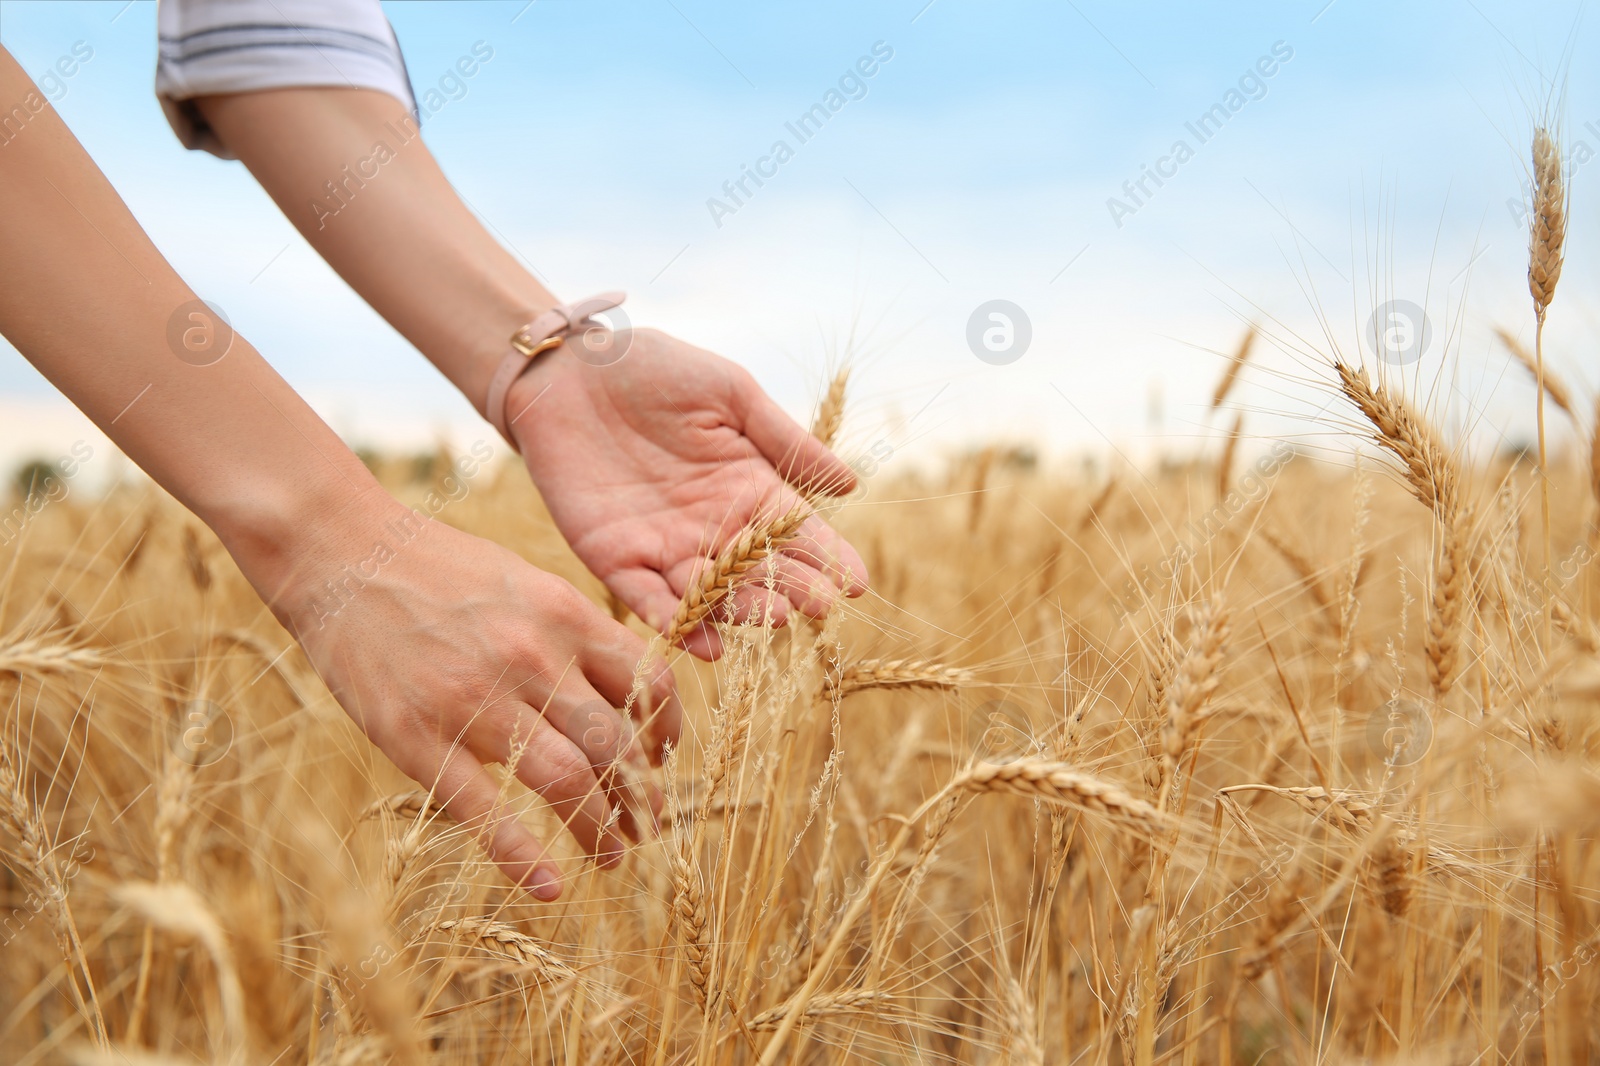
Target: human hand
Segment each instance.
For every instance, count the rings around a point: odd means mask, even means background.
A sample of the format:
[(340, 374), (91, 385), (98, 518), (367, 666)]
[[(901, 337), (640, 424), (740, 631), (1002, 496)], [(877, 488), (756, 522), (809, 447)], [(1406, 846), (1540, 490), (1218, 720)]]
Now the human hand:
[[(786, 415), (740, 366), (654, 330), (634, 330), (612, 338), (626, 356), (605, 366), (586, 358), (581, 335), (544, 356), (510, 388), (506, 408), (510, 428), (556, 524), (580, 559), (621, 601), (659, 632), (667, 626), (686, 590), (704, 566), (753, 519), (786, 513), (808, 494), (838, 495), (854, 489), (855, 475), (841, 460)], [(724, 621), (765, 617), (782, 626), (792, 608), (812, 617), (823, 617), (840, 594), (856, 597), (866, 589), (867, 571), (858, 553), (820, 517), (811, 516), (797, 538), (772, 557), (770, 574), (756, 574), (731, 597)], [(701, 659), (720, 655), (721, 639), (711, 626), (702, 626), (682, 643)]]
[[(653, 663), (647, 697), (633, 708), (642, 719), (639, 733), (612, 708), (625, 705), (647, 644), (599, 610), (567, 582), (541, 571), (501, 547), (421, 517), (382, 494), (375, 494), (270, 563), (245, 556), (239, 560), (346, 711), (396, 766), (436, 796), (456, 821), (479, 832), (488, 853), (510, 879), (547, 901), (560, 894), (560, 871), (542, 842), (514, 817), (486, 763), (505, 763), (517, 751), (516, 778), (543, 796), (586, 852), (607, 867), (621, 861), (625, 845), (619, 831), (636, 840), (645, 829), (624, 799), (618, 764), (660, 763), (663, 744), (677, 738), (680, 718), (672, 677), (663, 662)], [(660, 793), (650, 786), (644, 819), (660, 811)]]

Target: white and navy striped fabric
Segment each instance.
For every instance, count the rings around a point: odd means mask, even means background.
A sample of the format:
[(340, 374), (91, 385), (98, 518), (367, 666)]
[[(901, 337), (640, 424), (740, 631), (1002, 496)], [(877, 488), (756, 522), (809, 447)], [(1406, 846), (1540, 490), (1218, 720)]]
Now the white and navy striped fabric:
[(377, 0), (158, 0), (159, 54), (155, 88), (168, 119), (184, 146), (231, 158), (189, 101), (198, 96), (311, 86), (364, 88), (386, 92), (416, 112), (416, 104), (398, 42)]

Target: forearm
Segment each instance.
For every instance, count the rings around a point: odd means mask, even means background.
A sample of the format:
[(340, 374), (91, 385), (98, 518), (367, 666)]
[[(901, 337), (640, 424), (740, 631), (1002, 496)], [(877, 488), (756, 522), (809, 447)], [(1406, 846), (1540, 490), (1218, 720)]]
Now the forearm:
[[(218, 347), (186, 349), (182, 332), (207, 328), (195, 295), (154, 247), (105, 178), (52, 109), (44, 107), (0, 148), (0, 331), (150, 475), (217, 531), (235, 555), (249, 558), (259, 588), (288, 579), (287, 544), (304, 542), (310, 528), (328, 529), (331, 513), (382, 493), (360, 462), (242, 338), (234, 337), (224, 356)], [(37, 90), (9, 55), (0, 49), (0, 104), (8, 111)]]
[(447, 376), (475, 404), (481, 404), (491, 376), (513, 331), (558, 301), (477, 221), (452, 188), (419, 136), (414, 119), (397, 100), (375, 91), (308, 87), (209, 97), (197, 102), (220, 139), (241, 160), (309, 242), (358, 293)]

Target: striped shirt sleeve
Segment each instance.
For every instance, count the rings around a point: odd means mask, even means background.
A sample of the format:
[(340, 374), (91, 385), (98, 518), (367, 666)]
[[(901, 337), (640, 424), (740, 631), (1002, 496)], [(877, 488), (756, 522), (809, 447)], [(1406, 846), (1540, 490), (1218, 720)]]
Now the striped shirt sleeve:
[(155, 89), (169, 122), (184, 146), (231, 158), (192, 103), (194, 97), (292, 87), (349, 87), (382, 91), (398, 99), (417, 115), (416, 102), (395, 34), (376, 0), (159, 0), (157, 23), (160, 36)]

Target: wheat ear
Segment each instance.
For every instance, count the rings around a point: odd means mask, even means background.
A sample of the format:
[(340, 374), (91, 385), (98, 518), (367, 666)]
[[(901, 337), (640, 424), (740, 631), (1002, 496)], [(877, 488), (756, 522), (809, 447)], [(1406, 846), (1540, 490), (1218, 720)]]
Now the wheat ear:
[(895, 660), (865, 659), (827, 673), (824, 678), (824, 695), (831, 698), (841, 698), (863, 690), (889, 688), (922, 688), (952, 690), (972, 682), (971, 671), (926, 660)]
[[(812, 997), (798, 1016), (812, 1021), (832, 1016), (867, 1014), (881, 1018), (887, 1013), (885, 1009), (891, 1002), (890, 994), (876, 989), (857, 989), (840, 992), (826, 993)], [(779, 1028), (790, 1008), (790, 1003), (785, 1003), (750, 1018), (745, 1025), (752, 1031), (770, 1031)]]
[(1328, 619), (1335, 634), (1340, 634), (1340, 613), (1322, 577), (1321, 569), (1289, 540), (1270, 527), (1264, 526), (1258, 531), (1262, 537), (1285, 561), (1300, 579), (1302, 586)]
[[(57, 856), (58, 843), (53, 840), (42, 813), (25, 790), (8, 746), (0, 743), (0, 824), (19, 841), (16, 852), (0, 851), (0, 863), (14, 870), (30, 896), (40, 901), (40, 907), (49, 922), (64, 960), (69, 966), (67, 979), (77, 1006), (91, 1018), (97, 1047), (109, 1047), (98, 995), (67, 896), (69, 875)], [(74, 963), (82, 973), (88, 993), (88, 1002), (70, 968)]]
[[(550, 981), (571, 978), (577, 975), (576, 969), (534, 938), (505, 923), (486, 917), (441, 920), (431, 928), (448, 935), (456, 941), (481, 948), (494, 954), (521, 964), (520, 971), (540, 981)], [(425, 933), (413, 944), (427, 938)]]
[(1356, 370), (1341, 362), (1335, 363), (1342, 390), (1374, 427), (1374, 441), (1401, 461), (1402, 473), (1416, 498), (1433, 512), (1442, 532), (1434, 568), (1429, 621), (1424, 640), (1430, 682), (1435, 694), (1440, 700), (1451, 690), (1457, 670), (1462, 608), (1470, 553), (1467, 541), (1467, 518), (1460, 494), (1460, 478), (1451, 457), (1428, 423), (1402, 398), (1386, 388), (1372, 384), (1365, 370)]
[(1338, 360), (1335, 364), (1342, 392), (1374, 427), (1373, 440), (1398, 459), (1405, 479), (1413, 494), (1443, 522), (1453, 521), (1460, 511), (1458, 480), (1448, 453), (1431, 428), (1402, 398), (1383, 386), (1374, 386), (1365, 369), (1356, 369)]
[(173, 934), (198, 940), (211, 958), (217, 974), (218, 989), (229, 1048), (228, 1061), (242, 1061), (246, 1038), (244, 993), (228, 942), (220, 923), (206, 901), (188, 885), (181, 882), (156, 883), (144, 882), (126, 882), (113, 889), (114, 898), (133, 909), (152, 925)]
[(1166, 820), (1153, 805), (1135, 797), (1122, 787), (1081, 771), (1072, 766), (1043, 759), (1032, 758), (1003, 763), (978, 763), (955, 778), (951, 786), (974, 792), (1008, 792), (1053, 802), (1059, 802), (1094, 813), (1106, 815), (1148, 830), (1158, 829)]
[(810, 509), (803, 504), (770, 521), (752, 523), (721, 551), (711, 565), (705, 568), (683, 598), (664, 635), (668, 645), (676, 643), (694, 631), (733, 591), (740, 580), (782, 546), (797, 537), (801, 526), (810, 515)]
[(358, 817), (358, 821), (388, 818), (404, 821), (413, 820), (425, 815), (429, 818), (445, 817), (445, 807), (431, 793), (419, 790), (411, 790), (392, 794), (369, 804)]
[(111, 664), (112, 660), (97, 650), (65, 643), (53, 643), (43, 637), (35, 636), (0, 645), (0, 674), (9, 673), (23, 675), (98, 670)]
[(1161, 730), (1163, 779), (1160, 807), (1166, 809), (1179, 760), (1194, 744), (1201, 728), (1213, 710), (1211, 700), (1219, 681), (1217, 674), (1223, 658), (1228, 629), (1227, 613), (1222, 609), (1208, 604), (1203, 606), (1195, 622), (1193, 639), (1178, 668), (1174, 682), (1167, 694), (1166, 718)]
[(1258, 334), (1257, 328), (1252, 324), (1246, 332), (1214, 390), (1210, 406), (1214, 410), (1221, 406), (1233, 388), (1241, 371), (1249, 359), (1253, 346)]
[(826, 447), (833, 448), (843, 419), (850, 371), (848, 366), (841, 366), (833, 376), (821, 401), (811, 428), (811, 435)]
[[(1528, 279), (1536, 314), (1535, 343), (1537, 440), (1540, 486), (1543, 576), (1547, 588), (1550, 582), (1551, 531), (1546, 431), (1544, 414), (1545, 370), (1543, 355), (1543, 334), (1547, 310), (1553, 298), (1563, 265), (1566, 222), (1566, 192), (1559, 144), (1545, 126), (1535, 128), (1532, 144), (1533, 187), (1533, 210), (1530, 220), (1529, 260)], [(1552, 619), (1547, 606), (1542, 612), (1546, 652), (1550, 644)]]
[(1546, 127), (1535, 128), (1532, 143), (1533, 184), (1533, 210), (1530, 219), (1529, 286), (1537, 314), (1540, 320), (1551, 302), (1562, 271), (1567, 212), (1564, 175), (1558, 142)]

